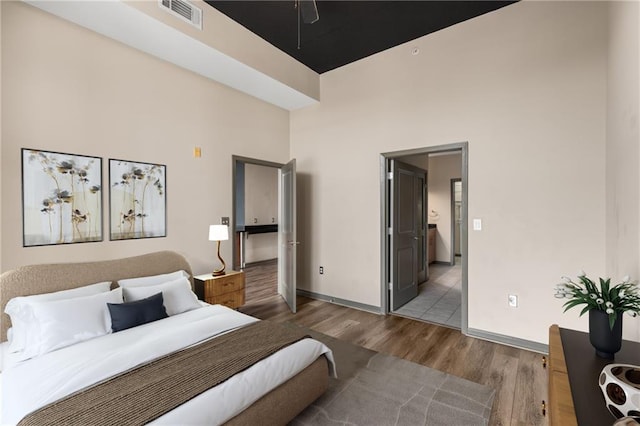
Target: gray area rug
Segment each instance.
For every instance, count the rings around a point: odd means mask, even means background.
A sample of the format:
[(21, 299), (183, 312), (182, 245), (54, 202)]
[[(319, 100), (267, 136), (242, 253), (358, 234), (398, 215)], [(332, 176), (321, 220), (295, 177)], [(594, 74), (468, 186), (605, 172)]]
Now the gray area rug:
[(331, 378), (328, 391), (291, 422), (292, 426), (321, 425), (352, 425), (371, 426), (394, 425), (428, 425), (467, 426), (488, 424), (495, 392), (491, 388), (395, 357), (382, 354), (307, 329), (310, 335), (326, 344), (333, 351), (337, 367), (338, 379)]

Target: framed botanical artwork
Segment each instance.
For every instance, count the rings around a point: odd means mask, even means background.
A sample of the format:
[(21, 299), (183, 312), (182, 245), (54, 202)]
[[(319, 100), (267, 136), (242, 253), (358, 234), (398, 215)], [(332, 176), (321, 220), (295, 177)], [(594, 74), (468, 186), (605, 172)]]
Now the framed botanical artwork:
[(166, 166), (162, 165), (113, 159), (109, 159), (110, 209), (110, 240), (119, 240), (161, 237), (166, 237)]
[(102, 159), (97, 157), (22, 148), (22, 155), (23, 242), (23, 247), (102, 241)]

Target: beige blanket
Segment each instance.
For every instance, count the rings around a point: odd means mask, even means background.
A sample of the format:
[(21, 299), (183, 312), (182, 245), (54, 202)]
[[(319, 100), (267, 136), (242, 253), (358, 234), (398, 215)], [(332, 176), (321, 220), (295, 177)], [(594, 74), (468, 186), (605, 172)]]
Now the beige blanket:
[(306, 337), (303, 332), (265, 321), (259, 321), (219, 337), (163, 357), (43, 407), (23, 418), (19, 425), (24, 426), (47, 425), (141, 425), (149, 422), (242, 371), (279, 350)]

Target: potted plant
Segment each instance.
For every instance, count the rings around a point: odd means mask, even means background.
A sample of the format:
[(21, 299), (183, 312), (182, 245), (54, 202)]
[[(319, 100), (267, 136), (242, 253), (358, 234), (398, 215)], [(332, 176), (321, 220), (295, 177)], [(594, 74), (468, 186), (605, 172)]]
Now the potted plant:
[(562, 277), (562, 283), (556, 285), (554, 297), (570, 299), (564, 303), (564, 311), (580, 305), (585, 305), (580, 313), (580, 317), (589, 311), (589, 333), (590, 341), (596, 350), (596, 354), (603, 358), (613, 359), (615, 353), (620, 350), (622, 338), (622, 319), (625, 312), (635, 317), (640, 313), (640, 296), (636, 283), (632, 282), (629, 276), (624, 276), (621, 283), (612, 286), (610, 277), (606, 279), (598, 278), (599, 285), (585, 275), (584, 271), (579, 271), (577, 283), (567, 276)]

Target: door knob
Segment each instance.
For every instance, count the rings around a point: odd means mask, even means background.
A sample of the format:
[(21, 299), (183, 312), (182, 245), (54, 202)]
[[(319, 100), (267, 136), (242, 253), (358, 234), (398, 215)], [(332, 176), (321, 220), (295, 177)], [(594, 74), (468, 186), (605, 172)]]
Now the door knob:
[(288, 244), (293, 245), (298, 245), (301, 243), (298, 241), (288, 241)]

